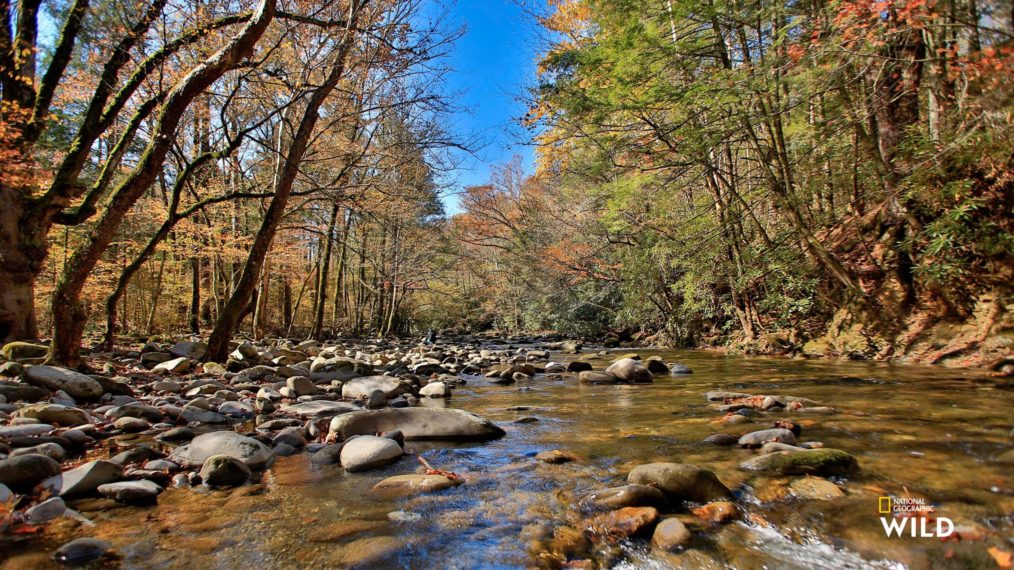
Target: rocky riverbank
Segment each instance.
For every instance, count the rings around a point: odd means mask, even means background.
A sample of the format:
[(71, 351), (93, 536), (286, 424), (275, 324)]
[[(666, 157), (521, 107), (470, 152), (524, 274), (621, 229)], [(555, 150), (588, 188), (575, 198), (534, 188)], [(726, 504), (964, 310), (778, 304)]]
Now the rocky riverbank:
[[(313, 343), (281, 340), (239, 344), (226, 364), (201, 363), (203, 343), (187, 340), (92, 356), (89, 364), (103, 373), (89, 375), (37, 363), (43, 348), (26, 345), (4, 348), (14, 358), (0, 365), (3, 425), (0, 429), (0, 492), (7, 509), (3, 522), (5, 551), (25, 553), (39, 545), (50, 560), (66, 565), (119, 556), (111, 537), (93, 534), (94, 523), (158, 509), (167, 489), (179, 496), (237, 492), (252, 500), (270, 500), (264, 489), (266, 474), (276, 462), (303, 456), (311, 471), (370, 478), (364, 495), (416, 504), (414, 498), (485, 486), (484, 479), (507, 485), (519, 469), (529, 471), (538, 465), (589, 481), (551, 521), (525, 523), (520, 535), (529, 566), (603, 567), (622, 561), (627, 545), (640, 545), (673, 565), (720, 564), (704, 545), (725, 540), (744, 524), (756, 529), (771, 526), (764, 505), (786, 501), (818, 504), (858, 496), (854, 483), (864, 479), (865, 462), (849, 444), (825, 445), (820, 424), (835, 422), (842, 410), (833, 402), (776, 390), (709, 390), (690, 413), (712, 429), (689, 444), (713, 451), (709, 462), (645, 453), (621, 469), (622, 482), (563, 439), (526, 459), (491, 471), (455, 472), (439, 461), (414, 460), (413, 456), (501, 438), (524, 438), (527, 428), (553, 419), (548, 407), (512, 406), (515, 419), (494, 421), (447, 405), (460, 390), (525, 392), (536, 386), (556, 383), (611, 398), (650, 391), (656, 383), (679, 387), (695, 376), (691, 367), (657, 356), (587, 350), (574, 340), (517, 344), (466, 342), (422, 346), (404, 342)], [(360, 554), (344, 553), (339, 566), (363, 565), (404, 548), (405, 543), (386, 535), (364, 539)], [(972, 551), (995, 546), (992, 532), (964, 521), (958, 532), (983, 537)], [(420, 515), (401, 510), (388, 513), (388, 519), (406, 524)], [(48, 527), (59, 524), (62, 543), (47, 545)], [(576, 443), (588, 434), (570, 433)]]

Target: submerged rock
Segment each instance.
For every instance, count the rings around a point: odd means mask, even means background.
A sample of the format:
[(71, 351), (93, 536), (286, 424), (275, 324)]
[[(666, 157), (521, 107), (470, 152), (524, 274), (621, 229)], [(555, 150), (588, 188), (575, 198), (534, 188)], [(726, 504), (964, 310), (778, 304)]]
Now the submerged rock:
[(720, 433), (716, 433), (709, 436), (701, 441), (704, 443), (713, 445), (726, 446), (736, 445), (739, 441), (739, 437), (733, 435)]
[(661, 507), (668, 503), (665, 494), (657, 488), (649, 485), (633, 484), (597, 491), (585, 497), (581, 503), (592, 508), (614, 509), (626, 507), (648, 506)]
[(490, 421), (468, 412), (456, 409), (430, 408), (392, 408), (380, 410), (358, 411), (336, 417), (330, 423), (330, 433), (335, 435), (340, 439), (347, 439), (354, 435), (367, 435), (398, 430), (402, 432), (407, 440), (481, 440), (496, 439), (506, 434), (503, 430)]
[(580, 461), (580, 457), (573, 453), (554, 449), (540, 452), (535, 456), (536, 460), (550, 464), (559, 464)]
[(93, 538), (79, 538), (60, 547), (54, 554), (53, 559), (60, 564), (71, 565), (83, 565), (102, 558), (111, 552), (112, 548), (111, 544), (105, 541)]
[(785, 475), (799, 475), (808, 474), (824, 476), (845, 476), (852, 475), (858, 472), (860, 468), (856, 459), (845, 451), (829, 448), (800, 451), (785, 451), (772, 453), (755, 457), (740, 464), (741, 469), (749, 471), (757, 471), (772, 472)]
[(579, 377), (579, 382), (587, 384), (614, 384), (621, 383), (620, 379), (611, 373), (588, 370), (580, 372)]
[(248, 481), (251, 476), (251, 470), (242, 460), (228, 455), (213, 455), (205, 460), (200, 472), (201, 479), (205, 484), (215, 487), (222, 487), (242, 485)]
[(461, 483), (441, 475), (408, 474), (390, 477), (379, 482), (371, 489), (375, 493), (382, 496), (391, 498), (408, 495), (432, 492), (449, 488)]
[(652, 536), (652, 545), (661, 550), (669, 552), (677, 551), (686, 545), (692, 539), (692, 534), (681, 521), (675, 518), (669, 518), (660, 522), (656, 527)]
[(711, 471), (692, 464), (666, 463), (652, 463), (635, 467), (628, 476), (628, 483), (650, 485), (658, 488), (672, 501), (685, 501), (706, 502), (717, 499), (732, 498), (732, 493)]
[(619, 509), (600, 514), (587, 521), (587, 526), (593, 534), (601, 536), (609, 536), (615, 538), (625, 538), (645, 532), (650, 529), (659, 516), (659, 511), (653, 507), (624, 507)]
[(845, 496), (845, 494), (843, 490), (832, 482), (819, 477), (803, 477), (792, 481), (789, 485), (789, 490), (792, 495), (805, 500), (828, 500)]

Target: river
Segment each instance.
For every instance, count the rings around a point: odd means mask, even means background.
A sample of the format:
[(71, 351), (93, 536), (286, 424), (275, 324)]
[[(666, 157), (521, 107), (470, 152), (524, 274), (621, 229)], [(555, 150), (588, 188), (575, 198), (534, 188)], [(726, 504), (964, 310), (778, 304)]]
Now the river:
[[(643, 357), (655, 355), (691, 366), (692, 375), (660, 377), (651, 385), (592, 386), (579, 384), (573, 375), (540, 377), (504, 387), (473, 376), (447, 401), (424, 402), (466, 409), (497, 422), (508, 434), (495, 442), (459, 444), (407, 442), (407, 449), (423, 455), (434, 467), (461, 474), (466, 484), (436, 493), (400, 499), (380, 499), (369, 494), (373, 484), (388, 476), (416, 471), (420, 464), (411, 456), (380, 470), (347, 475), (339, 466), (314, 467), (305, 453), (279, 459), (256, 485), (221, 491), (169, 489), (154, 507), (121, 506), (98, 498), (70, 503), (96, 525), (83, 530), (72, 520), (57, 521), (38, 539), (6, 562), (4, 568), (50, 567), (47, 549), (84, 533), (113, 542), (123, 568), (315, 568), (348, 566), (412, 568), (516, 568), (558, 564), (559, 527), (579, 528), (584, 517), (578, 499), (594, 490), (625, 484), (626, 474), (636, 465), (658, 461), (693, 463), (712, 470), (735, 494), (745, 517), (723, 526), (697, 529), (688, 550), (676, 554), (656, 555), (645, 538), (593, 546), (577, 558), (588, 567), (651, 568), (994, 568), (986, 545), (1009, 543), (1014, 529), (1014, 491), (1010, 450), (1014, 415), (1014, 392), (999, 390), (980, 372), (886, 364), (734, 357), (709, 353), (638, 350)], [(802, 439), (845, 450), (859, 459), (861, 474), (838, 482), (845, 496), (828, 500), (799, 500), (786, 493), (789, 479), (751, 474), (737, 467), (756, 452), (700, 442), (714, 432), (738, 434), (765, 427), (780, 416), (795, 418), (803, 429)], [(961, 529), (965, 540), (886, 537), (877, 513), (878, 497), (885, 495), (924, 497)], [(831, 415), (778, 413), (733, 427), (714, 423), (721, 415), (703, 397), (710, 390), (803, 396), (838, 411)], [(577, 455), (579, 461), (549, 465), (535, 460), (535, 453), (555, 448)], [(599, 370), (619, 354), (612, 352), (590, 360)], [(578, 358), (572, 355), (554, 355), (557, 361)], [(996, 458), (1006, 450), (1006, 464)]]

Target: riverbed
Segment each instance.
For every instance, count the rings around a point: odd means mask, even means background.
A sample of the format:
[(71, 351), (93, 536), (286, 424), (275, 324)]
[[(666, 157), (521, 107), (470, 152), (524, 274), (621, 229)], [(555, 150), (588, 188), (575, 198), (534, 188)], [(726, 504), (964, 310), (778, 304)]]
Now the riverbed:
[[(168, 489), (153, 507), (124, 506), (101, 498), (70, 502), (94, 527), (65, 518), (49, 526), (41, 537), (27, 538), (3, 568), (56, 567), (49, 557), (58, 544), (87, 534), (113, 543), (118, 559), (109, 564), (126, 568), (316, 568), (354, 566), (377, 568), (519, 568), (559, 564), (561, 528), (579, 529), (586, 516), (579, 499), (599, 489), (625, 484), (627, 472), (638, 465), (658, 461), (692, 463), (711, 470), (734, 492), (743, 516), (725, 525), (697, 528), (686, 551), (662, 554), (652, 550), (649, 539), (637, 537), (612, 544), (594, 544), (572, 559), (588, 567), (649, 568), (996, 568), (988, 546), (1014, 551), (1014, 486), (1011, 454), (1014, 392), (999, 389), (980, 372), (886, 364), (733, 357), (709, 353), (638, 350), (643, 358), (654, 355), (690, 366), (694, 374), (658, 377), (648, 385), (581, 385), (573, 374), (543, 375), (511, 385), (496, 385), (479, 376), (467, 376), (449, 400), (423, 400), (424, 405), (460, 407), (492, 420), (508, 432), (502, 439), (484, 443), (407, 442), (405, 450), (423, 456), (433, 467), (457, 473), (466, 483), (440, 492), (399, 499), (382, 499), (369, 493), (372, 486), (388, 476), (419, 471), (420, 463), (411, 454), (389, 467), (364, 473), (346, 473), (338, 466), (312, 466), (306, 453), (279, 458), (258, 483), (228, 490)], [(802, 439), (847, 451), (860, 461), (859, 476), (835, 479), (844, 495), (827, 501), (793, 498), (786, 478), (763, 476), (738, 469), (756, 451), (701, 443), (710, 433), (740, 434), (769, 426), (783, 416), (802, 425)], [(878, 496), (923, 497), (961, 529), (961, 540), (885, 536), (878, 514)], [(800, 396), (834, 408), (833, 415), (777, 412), (734, 427), (715, 422), (723, 416), (703, 396), (710, 390)], [(536, 453), (555, 449), (575, 455), (577, 460), (559, 465), (536, 461)], [(620, 354), (611, 352), (588, 360), (599, 370)], [(565, 362), (581, 355), (553, 355), (552, 360)]]

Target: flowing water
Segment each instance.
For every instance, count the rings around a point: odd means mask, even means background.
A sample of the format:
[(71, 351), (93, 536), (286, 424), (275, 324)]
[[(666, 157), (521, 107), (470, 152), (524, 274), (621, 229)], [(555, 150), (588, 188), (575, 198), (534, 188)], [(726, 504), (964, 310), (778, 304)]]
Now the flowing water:
[[(688, 551), (667, 556), (653, 553), (646, 538), (592, 547), (586, 564), (625, 568), (995, 568), (986, 547), (1014, 550), (1014, 486), (1010, 451), (1014, 411), (1014, 393), (997, 389), (981, 373), (896, 365), (729, 357), (707, 353), (638, 351), (691, 365), (693, 375), (658, 378), (651, 386), (584, 386), (572, 375), (538, 377), (530, 382), (500, 387), (474, 376), (447, 402), (425, 402), (466, 409), (498, 422), (508, 434), (494, 442), (461, 444), (407, 442), (407, 450), (422, 454), (434, 467), (459, 473), (467, 483), (441, 492), (399, 499), (381, 499), (370, 495), (370, 487), (387, 476), (417, 471), (419, 464), (411, 455), (382, 470), (347, 475), (338, 466), (312, 467), (306, 453), (279, 459), (258, 484), (226, 491), (167, 489), (155, 507), (117, 506), (107, 500), (79, 500), (71, 505), (96, 523), (91, 528), (63, 518), (49, 527), (42, 538), (29, 539), (5, 567), (47, 567), (52, 549), (68, 539), (90, 535), (113, 542), (123, 568), (257, 568), (278, 567), (513, 568), (552, 564), (565, 527), (581, 528), (580, 496), (595, 490), (624, 484), (627, 472), (639, 464), (658, 461), (693, 463), (709, 468), (734, 492), (747, 517), (722, 527), (698, 528)], [(801, 422), (804, 441), (816, 440), (851, 453), (859, 460), (863, 473), (843, 483), (844, 497), (821, 501), (797, 501), (786, 494), (787, 479), (740, 472), (738, 464), (756, 452), (700, 443), (711, 432), (740, 433), (766, 427), (783, 415)], [(877, 514), (877, 497), (888, 494), (924, 497), (962, 529), (965, 540), (944, 542), (934, 538), (886, 537)], [(774, 414), (744, 425), (725, 427), (714, 422), (721, 415), (704, 400), (705, 391), (718, 390), (805, 396), (839, 411), (835, 415)], [(555, 466), (535, 461), (534, 454), (552, 448), (574, 453), (582, 460)], [(592, 361), (599, 370), (617, 355), (611, 354)]]

